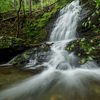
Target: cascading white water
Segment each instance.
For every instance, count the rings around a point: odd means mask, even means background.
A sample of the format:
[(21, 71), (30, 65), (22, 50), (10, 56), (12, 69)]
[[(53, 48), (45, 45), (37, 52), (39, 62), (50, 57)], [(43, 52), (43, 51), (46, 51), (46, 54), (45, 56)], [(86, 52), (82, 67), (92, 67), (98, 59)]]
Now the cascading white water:
[[(81, 7), (79, 5), (79, 1), (77, 0), (78, 1), (74, 1), (70, 4), (65, 7), (60, 11), (59, 16), (56, 22), (55, 21), (55, 26), (52, 32), (51, 33), (50, 38), (50, 42), (54, 42), (54, 44), (51, 48), (52, 55), (50, 60), (48, 60), (50, 61), (43, 64), (41, 65), (44, 66), (48, 66), (46, 67), (56, 69), (58, 66), (60, 69), (60, 66), (64, 67), (64, 69), (69, 69), (74, 67), (76, 61), (75, 57), (76, 58), (73, 54), (74, 53), (68, 54), (68, 53), (65, 49), (66, 46), (68, 42), (76, 38), (76, 34), (77, 22), (80, 10), (81, 10)], [(34, 63), (30, 63), (30, 66), (34, 65), (32, 64)], [(25, 65), (29, 67), (29, 63), (28, 65)]]
[(78, 15), (80, 14), (78, 14), (81, 9), (80, 5), (79, 7), (79, 2), (77, 1), (73, 1), (73, 2), (65, 7), (61, 10), (59, 15), (60, 15), (55, 24), (55, 27), (52, 32), (50, 37), (50, 41), (58, 41), (71, 39), (76, 38), (76, 33), (75, 35), (77, 26)]
[[(51, 46), (51, 50), (52, 54), (49, 61), (42, 64), (42, 66), (46, 66), (49, 68), (48, 69), (39, 74), (28, 79), (21, 83), (16, 86), (6, 90), (0, 93), (0, 100), (87, 100), (90, 99), (86, 96), (91, 94), (91, 91), (88, 89), (91, 89), (92, 85), (91, 86), (91, 81), (96, 80), (100, 81), (100, 70), (94, 62), (87, 62), (86, 64), (78, 66), (77, 62), (78, 58), (74, 56), (74, 53), (68, 53), (65, 49), (66, 46), (68, 42), (76, 38), (76, 31), (78, 15), (81, 8), (79, 5), (79, 1), (77, 0), (75, 1), (74, 1), (65, 7), (60, 11), (59, 17), (56, 22), (55, 25), (55, 27), (52, 32), (50, 37), (50, 41), (55, 43)], [(94, 100), (92, 97), (92, 95), (90, 100)], [(31, 66), (31, 61), (29, 65), (28, 63), (28, 68), (30, 64)], [(75, 67), (77, 66), (78, 68)], [(95, 99), (98, 100), (100, 99)]]

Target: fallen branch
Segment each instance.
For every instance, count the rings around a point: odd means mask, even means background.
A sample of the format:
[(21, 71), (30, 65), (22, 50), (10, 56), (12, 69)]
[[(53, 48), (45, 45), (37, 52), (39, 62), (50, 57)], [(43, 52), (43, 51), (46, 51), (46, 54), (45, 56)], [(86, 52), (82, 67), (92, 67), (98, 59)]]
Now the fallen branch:
[(50, 46), (54, 44), (55, 43), (46, 44), (48, 43), (42, 43), (38, 44), (30, 44), (31, 47), (38, 47), (44, 45)]
[(43, 8), (44, 9), (46, 9), (54, 5), (61, 0), (57, 0), (57, 1), (50, 5)]
[(16, 18), (12, 26), (11, 27), (11, 28), (14, 27), (14, 26), (16, 23), (18, 19), (19, 18)]
[(18, 16), (12, 16), (14, 17), (10, 17), (2, 20), (2, 22), (7, 21), (13, 19), (14, 19)]

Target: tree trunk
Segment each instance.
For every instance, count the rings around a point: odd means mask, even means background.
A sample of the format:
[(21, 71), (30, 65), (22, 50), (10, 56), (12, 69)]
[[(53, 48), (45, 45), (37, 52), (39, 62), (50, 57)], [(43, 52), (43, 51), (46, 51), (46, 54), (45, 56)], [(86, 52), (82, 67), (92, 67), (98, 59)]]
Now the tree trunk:
[(32, 5), (31, 7), (32, 0), (29, 0), (29, 14), (30, 18), (32, 14)]
[(44, 4), (43, 0), (41, 0), (41, 7), (43, 10)]
[(22, 0), (23, 12), (25, 17), (25, 2), (26, 1)]
[(49, 7), (51, 4), (51, 0), (49, 0)]
[(27, 2), (28, 1), (24, 0), (25, 6), (25, 10), (26, 8)]
[(16, 37), (18, 37), (20, 29), (20, 26), (19, 15), (21, 7), (22, 0), (20, 0), (20, 6), (17, 12), (17, 16), (18, 20), (17, 25), (17, 32)]
[(16, 13), (17, 11), (17, 2), (18, 1), (14, 0), (14, 5)]

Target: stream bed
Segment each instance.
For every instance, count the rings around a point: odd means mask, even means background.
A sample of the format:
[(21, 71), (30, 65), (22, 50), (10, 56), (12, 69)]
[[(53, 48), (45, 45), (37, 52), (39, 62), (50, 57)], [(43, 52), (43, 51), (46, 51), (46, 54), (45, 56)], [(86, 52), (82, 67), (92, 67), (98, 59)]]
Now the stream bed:
[(35, 70), (26, 70), (23, 68), (16, 66), (2, 66), (4, 67), (0, 67), (0, 91), (5, 89), (6, 88), (7, 88), (20, 82), (23, 80), (28, 78), (36, 74), (37, 73), (39, 73), (38, 69), (37, 71)]

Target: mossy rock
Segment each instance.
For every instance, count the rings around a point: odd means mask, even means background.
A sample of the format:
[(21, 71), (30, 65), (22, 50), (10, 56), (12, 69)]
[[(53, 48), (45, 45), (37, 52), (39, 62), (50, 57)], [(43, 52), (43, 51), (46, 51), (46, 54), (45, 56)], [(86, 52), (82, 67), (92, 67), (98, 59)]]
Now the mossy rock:
[(7, 37), (1, 36), (0, 39), (0, 49), (5, 48), (9, 48), (11, 46), (12, 42), (12, 38), (11, 37)]
[(20, 48), (25, 47), (29, 47), (29, 44), (25, 43), (24, 40), (23, 40), (19, 38), (12, 37), (8, 36), (1, 36), (0, 39), (0, 49), (7, 48), (9, 48), (13, 47), (11, 48), (18, 47), (22, 47)]
[(50, 54), (50, 48), (51, 44), (47, 44), (46, 46), (46, 43), (43, 43), (39, 45), (38, 43), (36, 47), (35, 45), (32, 49), (27, 50), (17, 57), (12, 63), (13, 65), (22, 66), (24, 67), (25, 66), (31, 61), (29, 60), (34, 60), (32, 61), (36, 60), (36, 62), (37, 63), (33, 64), (33, 67), (37, 65), (39, 65), (46, 61)]
[(81, 58), (81, 62), (80, 60), (81, 64), (82, 64), (88, 61), (96, 60), (99, 64), (100, 62), (100, 41), (97, 40), (100, 38), (99, 36), (97, 37), (93, 37), (95, 38), (88, 40), (90, 39), (83, 38), (78, 40), (74, 40), (70, 42), (69, 43), (67, 47), (66, 46), (66, 50), (70, 51), (71, 52), (75, 51), (74, 52), (76, 53), (74, 54)]
[(0, 63), (4, 62), (4, 63), (8, 61), (15, 56), (20, 53), (24, 51), (30, 47), (29, 44), (25, 43), (22, 39), (17, 38), (8, 36), (1, 36), (0, 39), (0, 60), (1, 58)]

